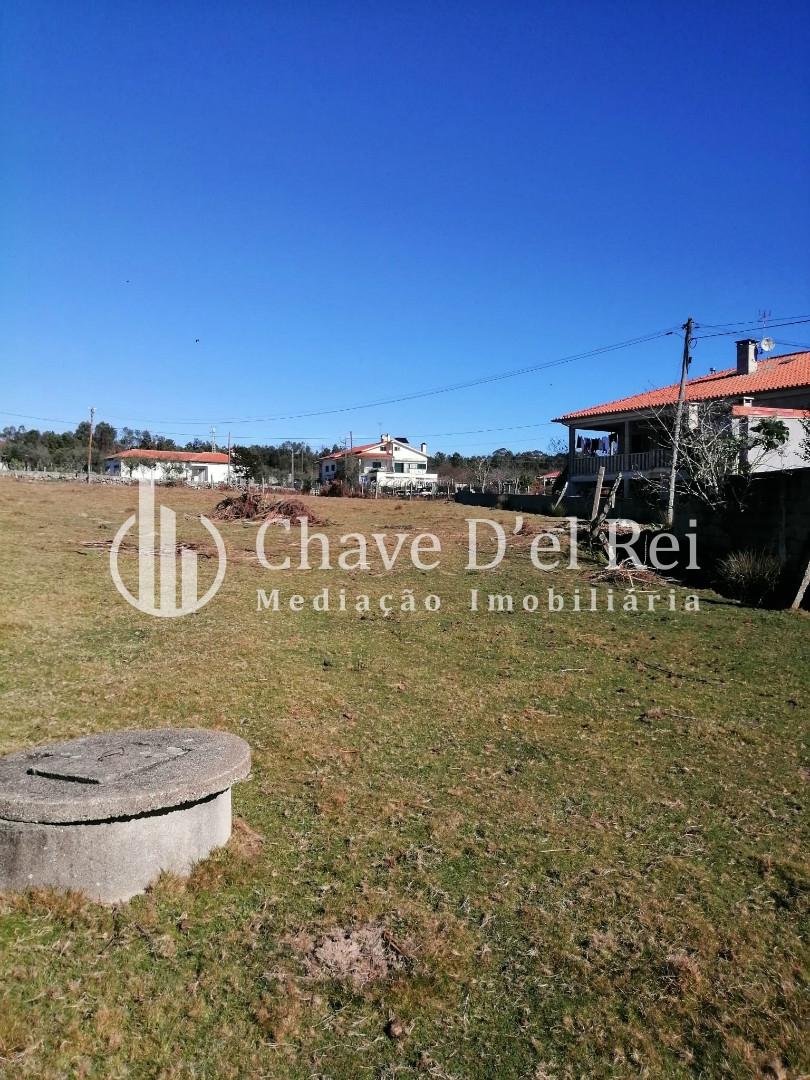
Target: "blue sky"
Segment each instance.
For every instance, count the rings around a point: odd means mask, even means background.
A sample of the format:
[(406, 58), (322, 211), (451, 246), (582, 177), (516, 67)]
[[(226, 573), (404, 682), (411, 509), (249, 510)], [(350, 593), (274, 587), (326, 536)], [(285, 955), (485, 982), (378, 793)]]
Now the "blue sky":
[[(67, 428), (95, 405), (99, 417), (180, 437), (218, 428), (218, 439), (274, 441), (290, 436), (330, 442), (352, 431), (355, 442), (388, 431), (467, 451), (544, 446), (563, 429), (547, 423), (556, 414), (676, 379), (681, 346), (675, 337), (476, 388), (332, 415), (268, 422), (256, 420), (350, 406), (538, 363), (696, 319), (718, 323), (810, 312), (809, 87), (805, 50), (810, 19), (804, 3), (199, 3), (82, 4), (8, 0), (2, 11), (2, 235), (0, 245), (0, 422)], [(698, 343), (694, 373), (732, 363), (733, 336)], [(772, 332), (778, 341), (810, 342), (810, 325)], [(491, 434), (438, 434), (519, 425), (538, 426)], [(68, 421), (49, 425), (11, 412)]]

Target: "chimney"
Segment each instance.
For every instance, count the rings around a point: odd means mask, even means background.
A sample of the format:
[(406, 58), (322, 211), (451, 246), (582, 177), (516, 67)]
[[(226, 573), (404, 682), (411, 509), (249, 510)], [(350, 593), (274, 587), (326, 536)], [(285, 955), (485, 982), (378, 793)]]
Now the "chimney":
[(427, 455), (428, 450), (427, 443), (423, 441), (420, 445), (420, 449), (421, 453)]
[(736, 342), (737, 358), (737, 374), (742, 375), (749, 375), (754, 373), (757, 369), (756, 350), (757, 352), (757, 341), (752, 339), (743, 339)]

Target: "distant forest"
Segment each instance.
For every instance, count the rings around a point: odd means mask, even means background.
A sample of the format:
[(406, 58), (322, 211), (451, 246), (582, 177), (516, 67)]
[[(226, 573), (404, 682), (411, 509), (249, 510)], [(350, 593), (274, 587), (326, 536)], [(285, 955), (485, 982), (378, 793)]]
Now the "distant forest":
[[(481, 487), (493, 482), (516, 481), (527, 488), (539, 474), (561, 466), (565, 459), (565, 448), (561, 440), (552, 440), (547, 449), (513, 452), (504, 446), (484, 455), (437, 452), (429, 457), (429, 468), (442, 476)], [(84, 421), (73, 431), (62, 433), (10, 426), (0, 431), (0, 460), (9, 468), (86, 473), (89, 422)], [(231, 461), (253, 480), (282, 483), (294, 472), (296, 479), (312, 482), (318, 478), (318, 458), (323, 454), (343, 449), (342, 443), (314, 448), (305, 443), (285, 441), (277, 445), (233, 446)], [(103, 472), (105, 458), (115, 452), (128, 449), (184, 450), (195, 452), (211, 451), (211, 442), (198, 439), (182, 444), (164, 436), (152, 435), (149, 431), (123, 427), (120, 431), (103, 420), (94, 425), (92, 447), (92, 467), (94, 472)]]

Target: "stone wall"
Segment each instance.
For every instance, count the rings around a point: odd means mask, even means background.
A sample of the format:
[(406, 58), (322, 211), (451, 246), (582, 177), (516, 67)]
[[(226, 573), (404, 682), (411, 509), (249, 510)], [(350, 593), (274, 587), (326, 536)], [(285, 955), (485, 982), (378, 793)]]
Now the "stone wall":
[[(681, 503), (677, 505), (673, 532), (680, 537), (695, 530), (698, 537), (698, 562), (709, 576), (717, 560), (730, 552), (751, 549), (765, 550), (776, 554), (785, 565), (787, 581), (800, 581), (810, 556), (810, 468), (762, 474), (752, 480), (745, 508), (719, 515), (698, 504)], [(506, 495), (461, 491), (456, 494), (456, 501), (465, 505), (549, 515), (553, 501), (550, 495)], [(626, 517), (643, 523), (651, 521), (649, 506), (641, 498), (619, 499), (610, 517)], [(592, 498), (592, 493), (585, 496), (564, 499), (557, 513), (585, 518), (590, 517)], [(695, 527), (690, 526), (690, 520), (697, 523)]]
[(797, 573), (800, 579), (810, 554), (810, 468), (762, 475), (753, 479), (744, 511), (731, 511), (722, 517), (701, 506), (681, 505), (676, 508), (674, 531), (679, 535), (689, 530), (689, 519), (697, 521), (697, 528), (703, 563), (711, 563), (729, 552), (750, 549), (768, 550), (784, 561), (790, 577)]
[(485, 492), (473, 492), (466, 490), (460, 490), (455, 493), (455, 501), (464, 505), (541, 514), (548, 514), (554, 501), (550, 495), (513, 494), (500, 494)]

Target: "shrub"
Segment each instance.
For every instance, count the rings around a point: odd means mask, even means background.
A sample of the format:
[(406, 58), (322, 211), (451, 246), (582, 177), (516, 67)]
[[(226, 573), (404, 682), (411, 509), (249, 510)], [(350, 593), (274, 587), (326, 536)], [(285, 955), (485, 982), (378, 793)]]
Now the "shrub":
[(731, 553), (719, 561), (718, 566), (719, 577), (724, 589), (729, 595), (743, 603), (755, 606), (761, 606), (772, 598), (778, 587), (782, 572), (782, 562), (774, 555), (766, 551), (745, 550)]

